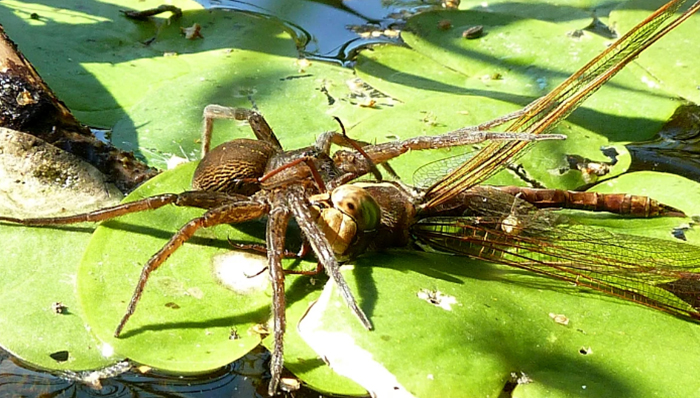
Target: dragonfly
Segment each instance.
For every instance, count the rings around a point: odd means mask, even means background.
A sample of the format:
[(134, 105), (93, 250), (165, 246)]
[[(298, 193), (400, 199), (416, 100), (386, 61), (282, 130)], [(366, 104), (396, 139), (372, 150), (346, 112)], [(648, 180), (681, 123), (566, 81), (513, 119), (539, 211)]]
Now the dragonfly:
[[(442, 169), (442, 177), (423, 187), (414, 187), (395, 181), (354, 183), (362, 192), (353, 196), (370, 195), (383, 215), (378, 230), (367, 250), (378, 250), (418, 243), (439, 251), (458, 254), (508, 265), (570, 282), (686, 318), (700, 321), (700, 248), (684, 243), (620, 234), (576, 223), (566, 217), (546, 208), (566, 208), (602, 211), (642, 217), (659, 216), (684, 216), (682, 211), (641, 196), (512, 187), (493, 187), (479, 184), (521, 155), (530, 143), (512, 141), (491, 143), (450, 172)], [(547, 95), (526, 106), (506, 127), (508, 131), (538, 134), (550, 131), (588, 97), (645, 49), (700, 9), (700, 2), (693, 3), (683, 14), (665, 24), (685, 1), (671, 1), (654, 13)], [(446, 163), (436, 162), (416, 170), (417, 175), (441, 175), (440, 168)], [(328, 195), (315, 195), (311, 201), (320, 209), (334, 207)], [(366, 150), (371, 159), (379, 162), (380, 144)]]
[[(377, 183), (355, 183), (357, 187), (373, 198), (381, 212), (382, 220), (367, 251), (410, 246), (416, 243), (428, 246), (433, 250), (461, 255), (516, 267), (570, 282), (679, 316), (700, 321), (700, 248), (686, 243), (616, 233), (600, 228), (579, 224), (565, 216), (545, 208), (563, 206), (550, 201), (530, 203), (511, 191), (484, 185), (468, 188), (440, 206), (423, 207), (426, 190), (393, 182)], [(661, 204), (646, 207), (659, 215), (681, 215), (681, 213)], [(599, 208), (616, 213), (627, 205), (616, 206), (622, 202), (615, 199), (609, 201), (612, 205)], [(319, 208), (331, 206), (322, 195), (311, 198)], [(575, 202), (570, 208), (585, 208)], [(634, 196), (635, 200), (648, 198)]]

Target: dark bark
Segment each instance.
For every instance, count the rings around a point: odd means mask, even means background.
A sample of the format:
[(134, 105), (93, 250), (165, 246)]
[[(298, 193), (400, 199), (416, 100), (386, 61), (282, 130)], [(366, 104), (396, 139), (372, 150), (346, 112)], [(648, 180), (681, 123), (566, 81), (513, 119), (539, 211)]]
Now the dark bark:
[(88, 127), (77, 121), (65, 104), (58, 99), (29, 62), (19, 51), (0, 25), (0, 126), (28, 133), (37, 137), (75, 155), (96, 167), (107, 177), (107, 181), (115, 184), (122, 192), (127, 193), (146, 180), (157, 174), (157, 170), (136, 159), (132, 153), (123, 151), (96, 138)]

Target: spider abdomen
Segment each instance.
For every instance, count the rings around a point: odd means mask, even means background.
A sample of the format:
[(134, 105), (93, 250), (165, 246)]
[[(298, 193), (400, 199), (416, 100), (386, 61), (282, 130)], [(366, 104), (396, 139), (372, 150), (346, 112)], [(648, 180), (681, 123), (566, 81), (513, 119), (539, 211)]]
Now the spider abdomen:
[(205, 155), (195, 171), (192, 182), (192, 189), (198, 190), (222, 192), (239, 194), (248, 196), (260, 190), (259, 178), (263, 176), (268, 160), (278, 151), (269, 143), (261, 140), (243, 139), (237, 139), (225, 143), (218, 146)]

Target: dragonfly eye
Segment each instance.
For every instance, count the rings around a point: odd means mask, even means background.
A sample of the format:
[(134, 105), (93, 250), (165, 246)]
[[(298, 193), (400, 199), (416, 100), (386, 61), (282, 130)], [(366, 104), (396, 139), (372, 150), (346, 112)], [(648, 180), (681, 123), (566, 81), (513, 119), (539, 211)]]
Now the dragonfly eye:
[(379, 206), (373, 197), (361, 187), (354, 185), (342, 185), (334, 190), (331, 195), (331, 201), (334, 207), (354, 220), (359, 231), (364, 231), (373, 230), (377, 228), (381, 219), (381, 211)]

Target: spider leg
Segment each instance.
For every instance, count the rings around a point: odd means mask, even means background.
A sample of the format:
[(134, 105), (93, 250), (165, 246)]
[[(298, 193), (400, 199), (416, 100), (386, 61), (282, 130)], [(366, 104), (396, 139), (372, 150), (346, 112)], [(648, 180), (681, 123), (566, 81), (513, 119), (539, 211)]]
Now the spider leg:
[[(267, 254), (267, 246), (262, 244), (256, 243), (249, 243), (237, 242), (230, 239), (229, 238), (228, 242), (231, 246), (237, 250), (245, 251), (254, 253), (263, 254)], [(282, 255), (284, 259), (300, 259), (304, 256), (300, 253), (296, 253), (290, 250), (284, 249), (283, 253)]]
[[(369, 155), (364, 151), (363, 146), (368, 146), (369, 144), (353, 140), (347, 136), (345, 128), (342, 122), (338, 117), (334, 117), (341, 127), (342, 132), (341, 134), (334, 132), (325, 132), (316, 139), (315, 147), (322, 152), (330, 155), (330, 147), (332, 143), (342, 146), (354, 149), (357, 152), (365, 159), (368, 169), (374, 176), (377, 181), (382, 181), (382, 176)], [(394, 170), (386, 169), (390, 172)]]
[(283, 366), (284, 335), (286, 328), (286, 316), (285, 311), (286, 303), (284, 283), (285, 275), (281, 262), (284, 248), (286, 229), (291, 215), (285, 203), (284, 194), (275, 192), (271, 202), (271, 210), (268, 216), (268, 221), (266, 237), (268, 265), (273, 287), (273, 323), (274, 345), (270, 363), (271, 373), (271, 379), (268, 389), (268, 395), (274, 395), (278, 386)]
[(315, 269), (311, 270), (288, 270), (290, 269), (285, 270), (285, 274), (288, 275), (297, 275), (312, 276), (317, 275), (323, 270), (323, 266), (320, 261), (318, 261)]
[[(228, 239), (229, 244), (236, 249), (260, 254), (267, 254), (267, 247), (268, 246), (256, 243), (248, 243), (236, 242)], [(285, 248), (282, 253), (282, 258), (287, 259), (303, 259), (308, 253), (310, 249), (308, 243), (304, 242), (301, 246), (299, 252), (296, 253)], [(322, 263), (318, 262), (316, 268), (312, 270), (292, 270), (286, 269), (284, 271), (286, 275), (302, 275), (311, 276), (319, 274), (323, 268)], [(267, 270), (267, 267), (262, 270), (251, 277), (255, 277)]]
[(533, 102), (521, 109), (499, 117), (490, 121), (485, 122), (474, 127), (468, 128), (467, 129), (482, 131), (488, 130), (494, 127), (496, 127), (518, 118), (529, 111), (533, 106)]
[(326, 186), (316, 166), (313, 162), (314, 158), (310, 156), (304, 156), (283, 164), (280, 166), (266, 172), (259, 180), (260, 184), (268, 180), (278, 174), (302, 163), (305, 163), (308, 167), (313, 179), (317, 186), (320, 192), (327, 192)]
[[(419, 136), (400, 141), (395, 141), (369, 146), (363, 148), (374, 164), (382, 164), (411, 150), (425, 150), (470, 145), (483, 142), (488, 140), (495, 141), (523, 141), (558, 140), (565, 139), (565, 135), (553, 134), (534, 134), (510, 132), (498, 132), (477, 130), (480, 127), (469, 127), (456, 130), (438, 136)], [(334, 154), (334, 162), (343, 172), (352, 174), (356, 178), (372, 171), (363, 157), (354, 152), (344, 151), (339, 151)]]
[(366, 329), (372, 330), (372, 324), (357, 303), (342, 275), (339, 269), (339, 264), (336, 259), (332, 249), (325, 235), (309, 212), (309, 205), (302, 186), (289, 186), (287, 193), (287, 202), (298, 224), (315, 253), (319, 261), (323, 266), (330, 278), (334, 280), (342, 296), (351, 310), (358, 318)]
[[(326, 153), (330, 154), (330, 144), (332, 143), (344, 147), (355, 149), (365, 160), (370, 171), (374, 174), (376, 179), (380, 181), (382, 180), (381, 175), (378, 170), (371, 170), (373, 166), (376, 169), (376, 165), (372, 159), (364, 150), (364, 148), (373, 146), (374, 144), (360, 140), (349, 138), (343, 131), (344, 140), (340, 140), (334, 137), (326, 144), (325, 142), (329, 140), (322, 135), (317, 138), (316, 147), (323, 148), (327, 145)], [(381, 164), (381, 165), (392, 179), (400, 180), (400, 178), (390, 164), (385, 162)], [(341, 182), (342, 176), (337, 179), (338, 182), (334, 186), (338, 186), (357, 177), (358, 176), (352, 176)], [(363, 148), (358, 151), (358, 147)]]
[(143, 267), (136, 287), (126, 311), (114, 333), (115, 338), (119, 336), (126, 323), (133, 313), (142, 294), (150, 273), (154, 271), (166, 261), (168, 257), (193, 236), (195, 232), (201, 228), (206, 228), (225, 223), (237, 223), (259, 218), (265, 215), (269, 208), (265, 203), (249, 200), (230, 203), (210, 210), (203, 215), (188, 222), (176, 233), (171, 238), (157, 253), (153, 255)]
[[(331, 144), (355, 149), (355, 151), (339, 151), (334, 154), (334, 161), (345, 174), (328, 183), (330, 190), (346, 183), (356, 178), (371, 172), (377, 180), (381, 181), (381, 175), (375, 166), (381, 164), (392, 179), (400, 180), (399, 176), (387, 162), (391, 159), (397, 157), (410, 150), (433, 149), (478, 143), (487, 140), (525, 140), (562, 139), (566, 137), (556, 134), (535, 136), (531, 134), (492, 132), (488, 130), (506, 123), (523, 115), (531, 109), (533, 103), (524, 108), (473, 127), (468, 127), (449, 132), (439, 136), (426, 136), (374, 145), (363, 141), (350, 139), (345, 133), (343, 125), (343, 134), (331, 132), (320, 135), (316, 142), (316, 146), (329, 154)], [(365, 159), (364, 163), (360, 163), (360, 159)]]
[(210, 150), (213, 121), (216, 119), (223, 119), (244, 120), (248, 122), (256, 137), (260, 140), (268, 142), (281, 151), (282, 147), (270, 126), (258, 112), (243, 108), (235, 108), (212, 104), (205, 107), (203, 113), (204, 123), (202, 137), (202, 145), (201, 154), (203, 158)]
[(17, 218), (0, 216), (0, 221), (16, 223), (28, 226), (53, 225), (61, 225), (78, 223), (83, 222), (97, 222), (106, 220), (132, 213), (157, 209), (166, 205), (171, 204), (179, 206), (197, 207), (207, 209), (213, 208), (230, 201), (235, 200), (247, 199), (247, 197), (241, 195), (227, 194), (214, 192), (188, 191), (180, 194), (163, 194), (149, 197), (135, 201), (121, 204), (90, 212), (67, 216), (49, 217), (21, 219)]

